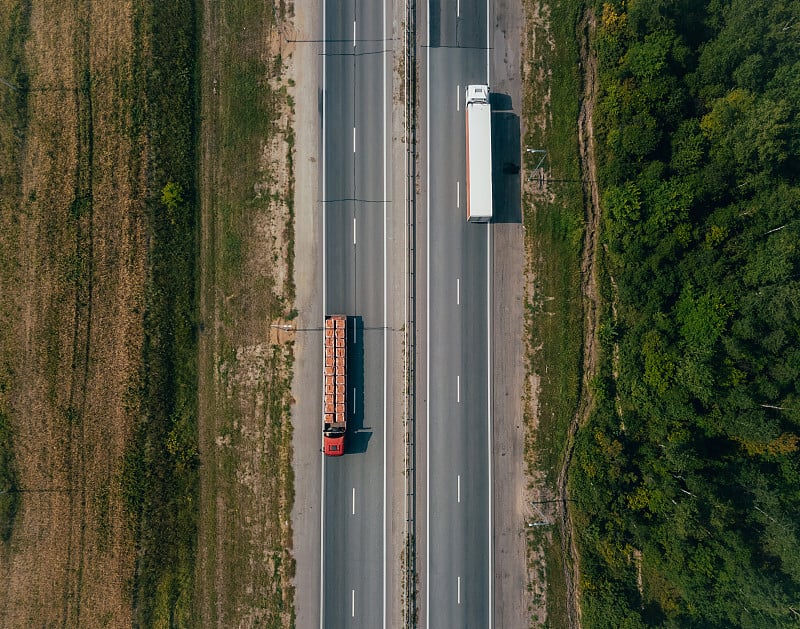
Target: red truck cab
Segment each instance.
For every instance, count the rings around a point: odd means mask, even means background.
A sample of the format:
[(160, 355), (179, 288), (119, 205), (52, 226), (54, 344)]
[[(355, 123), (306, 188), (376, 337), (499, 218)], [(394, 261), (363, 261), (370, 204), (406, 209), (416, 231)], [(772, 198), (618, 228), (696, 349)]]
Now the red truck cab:
[(344, 453), (344, 430), (337, 434), (324, 434), (324, 454), (328, 456), (342, 456)]

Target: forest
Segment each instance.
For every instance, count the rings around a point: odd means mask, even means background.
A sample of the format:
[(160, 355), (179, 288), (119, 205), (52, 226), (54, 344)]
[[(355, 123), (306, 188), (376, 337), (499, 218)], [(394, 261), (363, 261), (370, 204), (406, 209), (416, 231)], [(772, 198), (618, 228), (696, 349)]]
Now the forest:
[(599, 90), (595, 124), (603, 218), (601, 283), (604, 306), (600, 331), (603, 363), (591, 386), (596, 403), (589, 423), (578, 432), (569, 488), (581, 556), (580, 581), (583, 622), (588, 627), (800, 627), (800, 219), (800, 2), (773, 0), (616, 0), (595, 5)]

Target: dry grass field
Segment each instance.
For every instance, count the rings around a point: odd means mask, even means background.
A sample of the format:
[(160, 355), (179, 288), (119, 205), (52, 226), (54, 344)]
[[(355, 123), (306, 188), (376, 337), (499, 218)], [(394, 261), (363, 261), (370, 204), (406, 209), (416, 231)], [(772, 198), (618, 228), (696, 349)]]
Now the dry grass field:
[(290, 79), (292, 5), (254, 0), (205, 1), (204, 6), (201, 51), (202, 124), (200, 131), (201, 276), (200, 313), (202, 324), (199, 366), (200, 503), (196, 590), (198, 624), (207, 627), (294, 627), (294, 560), (291, 553), (293, 489), (290, 410), (293, 351), (293, 334), (276, 328), (293, 315), (294, 281), (292, 83)]
[(290, 4), (227, 0), (223, 2), (116, 0), (112, 2), (0, 1), (0, 218), (0, 580), (0, 627), (257, 626), (285, 627), (294, 625), (294, 562), (291, 552), (293, 487), (290, 416), (293, 336), (272, 326), (293, 318), (293, 157)]
[(0, 37), (10, 55), (0, 55), (0, 74), (12, 85), (1, 85), (0, 139), (0, 292), (2, 299), (0, 334), (0, 405), (12, 443), (17, 512), (6, 540), (0, 543), (0, 627), (100, 627), (132, 625), (131, 587), (134, 570), (134, 541), (124, 513), (119, 473), (134, 421), (128, 392), (141, 370), (143, 294), (146, 272), (146, 221), (142, 199), (145, 177), (140, 156), (147, 146), (130, 131), (133, 35), (131, 2), (77, 2), (0, 0)]
[(0, 292), (0, 578), (0, 627), (187, 626), (192, 618), (197, 530), (197, 354), (195, 128), (195, 6), (191, 0), (155, 1), (75, 2), (0, 0), (0, 109)]

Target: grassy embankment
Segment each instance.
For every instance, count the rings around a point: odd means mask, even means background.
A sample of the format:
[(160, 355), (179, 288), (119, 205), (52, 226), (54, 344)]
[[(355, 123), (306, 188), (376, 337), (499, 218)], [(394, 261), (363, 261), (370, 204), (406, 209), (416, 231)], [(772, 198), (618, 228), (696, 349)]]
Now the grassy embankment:
[(294, 625), (294, 605), (291, 512), (294, 499), (290, 416), (293, 351), (293, 335), (270, 326), (293, 316), (294, 288), (293, 268), (294, 250), (292, 83), (286, 76), (292, 49), (284, 34), (291, 28), (292, 8), (287, 3), (228, 0), (207, 3), (203, 23), (200, 182), (202, 230), (201, 255), (201, 314), (203, 326), (200, 342), (199, 384), (201, 471), (200, 542), (197, 572), (197, 615), (207, 624), (234, 626), (255, 622), (264, 626), (285, 627)]
[(143, 133), (147, 139), (147, 196), (146, 209), (150, 238), (145, 296), (143, 366), (139, 381), (130, 391), (140, 411), (131, 446), (126, 453), (123, 475), (123, 490), (138, 548), (133, 594), (134, 618), (143, 626), (186, 626), (191, 618), (197, 531), (198, 460), (197, 455), (197, 323), (196, 259), (197, 255), (196, 144), (196, 6), (192, 0), (167, 3), (138, 2), (135, 7), (134, 24), (137, 45), (134, 53), (132, 86), (145, 87), (133, 107), (132, 134)]
[[(0, 41), (3, 45), (3, 53), (0, 57), (0, 75), (4, 80), (0, 87), (0, 144), (3, 148), (0, 152), (0, 212), (7, 214), (19, 190), (21, 173), (19, 162), (21, 136), (26, 123), (27, 100), (26, 95), (27, 80), (22, 61), (23, 47), (27, 32), (28, 15), (21, 6), (15, 4), (6, 8), (0, 19)], [(12, 376), (13, 346), (9, 333), (12, 326), (13, 310), (4, 298), (0, 303), (0, 540), (7, 541), (10, 536), (19, 501), (11, 423), (9, 418), (5, 392), (10, 388)], [(16, 264), (13, 252), (9, 250), (10, 242), (3, 240), (0, 249), (0, 280), (3, 286), (8, 286), (12, 281)]]
[[(527, 417), (528, 427), (537, 420), (537, 428), (528, 431), (527, 458), (529, 469), (543, 500), (554, 500), (557, 495), (557, 476), (563, 460), (569, 427), (577, 409), (581, 384), (581, 360), (583, 329), (580, 277), (580, 261), (584, 223), (584, 203), (578, 152), (577, 123), (581, 82), (578, 63), (577, 25), (584, 4), (578, 0), (567, 0), (544, 3), (528, 0), (526, 4), (528, 41), (536, 41), (530, 76), (524, 77), (525, 147), (548, 151), (543, 163), (544, 185), (539, 185), (539, 173), (534, 173), (534, 180), (524, 183), (524, 203), (525, 242), (532, 292), (526, 304), (526, 328), (528, 339), (528, 373), (538, 377), (538, 418)], [(532, 567), (538, 578), (546, 580), (547, 626), (567, 626), (566, 587), (559, 527), (536, 528), (528, 534), (534, 555), (543, 556), (544, 562)], [(551, 523), (557, 522), (553, 502), (537, 505)], [(525, 154), (527, 173), (539, 163), (540, 154)]]

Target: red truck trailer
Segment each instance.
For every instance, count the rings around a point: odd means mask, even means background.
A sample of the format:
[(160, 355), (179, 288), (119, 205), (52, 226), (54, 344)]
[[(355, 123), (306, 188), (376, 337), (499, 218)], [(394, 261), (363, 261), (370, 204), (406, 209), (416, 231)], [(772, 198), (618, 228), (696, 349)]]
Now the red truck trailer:
[(329, 456), (340, 456), (344, 454), (344, 446), (346, 427), (347, 358), (346, 315), (330, 315), (325, 317), (324, 327), (323, 354), (323, 453)]

